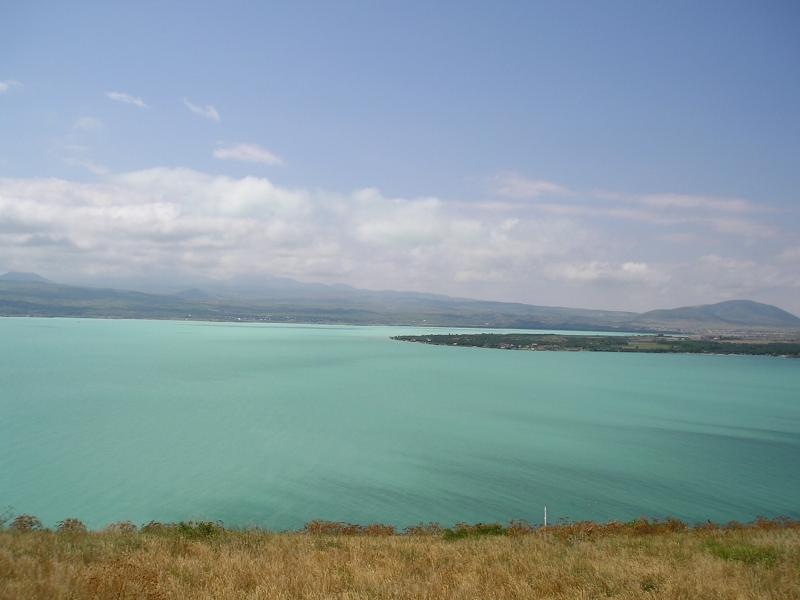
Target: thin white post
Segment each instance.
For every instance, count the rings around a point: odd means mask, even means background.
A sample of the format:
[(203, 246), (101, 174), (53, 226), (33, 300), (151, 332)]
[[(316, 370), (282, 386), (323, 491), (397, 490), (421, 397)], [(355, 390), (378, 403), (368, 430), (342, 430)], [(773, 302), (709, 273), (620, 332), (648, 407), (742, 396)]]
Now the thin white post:
[(547, 526), (547, 508), (545, 504), (544, 509), (544, 528), (548, 527)]

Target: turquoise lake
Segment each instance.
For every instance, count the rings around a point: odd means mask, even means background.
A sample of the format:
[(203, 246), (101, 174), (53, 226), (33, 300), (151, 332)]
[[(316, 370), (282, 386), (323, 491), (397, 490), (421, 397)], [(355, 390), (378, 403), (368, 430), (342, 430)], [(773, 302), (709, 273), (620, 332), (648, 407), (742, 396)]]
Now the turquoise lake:
[(115, 521), (210, 519), (234, 526), (256, 525), (275, 529), (298, 528), (312, 518), (405, 525), (423, 522), (541, 520), (544, 504), (551, 522), (561, 518), (603, 520), (674, 516), (691, 521), (750, 520), (759, 515), (800, 517), (800, 361), (765, 357), (507, 351), (443, 347), (390, 341), (389, 335), (432, 331), (418, 328), (233, 324), (193, 322), (0, 318), (0, 508), (37, 515), (49, 526), (66, 517), (78, 517), (94, 528)]

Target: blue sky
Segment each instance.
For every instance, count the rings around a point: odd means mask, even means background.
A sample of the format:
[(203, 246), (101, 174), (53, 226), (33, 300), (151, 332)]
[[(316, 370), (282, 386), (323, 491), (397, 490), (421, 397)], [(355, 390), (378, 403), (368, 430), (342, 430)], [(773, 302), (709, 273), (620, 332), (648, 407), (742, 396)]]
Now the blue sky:
[(32, 270), (69, 281), (191, 282), (270, 274), (373, 288), (413, 289), (533, 303), (639, 309), (750, 296), (800, 312), (800, 68), (800, 5), (790, 2), (252, 3), (14, 3), (0, 4), (0, 18), (7, 24), (0, 50), (0, 268)]

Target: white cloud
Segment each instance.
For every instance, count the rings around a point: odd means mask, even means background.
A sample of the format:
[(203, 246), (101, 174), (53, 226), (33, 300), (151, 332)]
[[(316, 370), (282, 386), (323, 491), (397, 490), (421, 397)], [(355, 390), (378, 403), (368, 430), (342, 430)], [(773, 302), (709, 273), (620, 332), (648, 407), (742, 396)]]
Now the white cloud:
[(238, 144), (238, 145), (223, 147), (214, 150), (213, 154), (215, 158), (222, 160), (232, 160), (257, 163), (278, 166), (282, 166), (285, 164), (283, 159), (270, 151), (255, 144)]
[(721, 233), (740, 236), (747, 238), (773, 238), (779, 235), (776, 229), (768, 225), (748, 219), (738, 218), (716, 218), (707, 220), (714, 230)]
[(101, 120), (97, 118), (89, 116), (84, 116), (77, 118), (73, 124), (73, 129), (77, 131), (92, 132), (101, 130), (103, 128), (103, 124)]
[(723, 299), (760, 297), (764, 294), (786, 293), (783, 303), (796, 295), (796, 289), (800, 287), (800, 272), (792, 268), (769, 262), (723, 256), (715, 254), (709, 254), (687, 264), (676, 268), (676, 275), (700, 298), (710, 298), (714, 301)]
[(558, 263), (548, 266), (547, 272), (551, 278), (575, 282), (591, 282), (642, 283), (646, 284), (659, 283), (665, 281), (665, 275), (659, 272), (646, 263), (631, 261), (615, 264), (603, 261), (590, 261), (579, 263)]
[(664, 225), (672, 225), (685, 222), (689, 219), (666, 215), (657, 211), (623, 206), (589, 206), (581, 204), (561, 204), (549, 202), (536, 204), (535, 209), (544, 213), (581, 218), (599, 217), (611, 219), (637, 221), (645, 223)]
[[(64, 160), (101, 175), (90, 184), (62, 179), (0, 179), (0, 269), (37, 271), (66, 278), (101, 278), (109, 274), (174, 281), (267, 274), (380, 289), (408, 289), (540, 304), (639, 309), (714, 301), (732, 297), (754, 297), (796, 310), (800, 275), (796, 241), (758, 253), (769, 242), (745, 247), (739, 239), (703, 223), (700, 237), (680, 236), (675, 227), (628, 214), (623, 235), (593, 214), (541, 211), (539, 203), (519, 202), (499, 212), (484, 202), (451, 201), (435, 196), (395, 197), (370, 187), (346, 193), (280, 186), (263, 177), (226, 177), (189, 169), (157, 168), (111, 175), (90, 159), (89, 149), (76, 144)], [(659, 211), (655, 208), (627, 205), (614, 210)], [(660, 241), (652, 228), (664, 235), (675, 234), (669, 242)]]
[(706, 210), (724, 212), (754, 212), (758, 207), (748, 200), (736, 198), (725, 198), (710, 196), (705, 196), (678, 194), (647, 194), (637, 199), (646, 206), (665, 209), (669, 208)]
[[(582, 220), (632, 221), (653, 226), (670, 227), (681, 225), (688, 227), (701, 227), (719, 234), (743, 238), (749, 241), (779, 237), (780, 231), (764, 221), (765, 216), (776, 213), (771, 207), (753, 202), (747, 199), (701, 195), (663, 193), (638, 195), (602, 190), (582, 192), (544, 180), (529, 179), (517, 174), (506, 174), (493, 179), (495, 192), (512, 200), (489, 204), (492, 209), (512, 212), (516, 210), (530, 210), (549, 215)], [(683, 235), (685, 240), (693, 232), (681, 231), (657, 235), (657, 239), (667, 240), (670, 234), (674, 240)], [(540, 199), (533, 203), (522, 200)]]
[(22, 88), (22, 84), (18, 81), (14, 80), (2, 80), (0, 83), (0, 95), (1, 95), (14, 89)]
[(685, 232), (673, 232), (662, 234), (657, 236), (656, 239), (676, 244), (694, 244), (702, 241), (701, 237), (693, 233)]
[[(705, 227), (722, 234), (749, 239), (778, 237), (779, 233), (774, 227), (752, 219), (738, 217), (699, 215), (682, 211), (662, 211), (655, 209), (621, 206), (589, 206), (581, 204), (561, 204), (548, 202), (536, 204), (535, 210), (548, 214), (587, 219), (592, 218), (599, 218), (622, 221), (633, 221), (658, 226), (673, 226), (680, 225)], [(660, 235), (658, 239), (667, 239), (671, 235), (675, 240), (682, 236), (685, 241), (691, 234), (686, 231), (677, 233)]]
[(105, 95), (110, 99), (115, 101), (132, 105), (141, 108), (150, 108), (142, 99), (123, 92), (109, 91)]
[(100, 130), (103, 126), (102, 122), (92, 117), (80, 117), (73, 124), (71, 129), (62, 139), (60, 143), (55, 142), (50, 151), (66, 165), (87, 170), (95, 175), (106, 175), (109, 171), (105, 166), (95, 161), (92, 157), (91, 147), (81, 142), (86, 135)]
[(491, 187), (496, 194), (510, 198), (523, 199), (532, 199), (542, 196), (563, 195), (571, 193), (566, 187), (549, 181), (538, 179), (530, 179), (514, 173), (507, 173), (499, 175), (492, 180)]
[(787, 248), (781, 252), (778, 256), (778, 260), (782, 262), (791, 263), (796, 263), (800, 268), (800, 245), (799, 246)]
[(184, 99), (183, 101), (186, 107), (192, 112), (202, 117), (216, 122), (220, 122), (220, 115), (216, 108), (212, 105), (201, 106), (193, 104), (190, 100)]
[[(266, 273), (358, 285), (444, 291), (456, 282), (516, 281), (551, 257), (560, 256), (586, 241), (580, 230), (567, 222), (518, 220), (476, 215), (436, 198), (391, 198), (372, 188), (345, 194), (286, 188), (259, 177), (229, 178), (186, 169), (158, 168), (109, 176), (96, 183), (79, 183), (60, 179), (0, 180), (0, 255), (8, 256), (12, 265), (51, 273), (57, 263), (59, 271), (84, 275), (112, 272), (228, 277), (245, 273)], [(53, 253), (41, 245), (19, 246), (19, 236), (35, 236), (42, 240), (58, 239), (68, 251)]]
[(105, 175), (109, 173), (109, 170), (104, 166), (86, 157), (74, 156), (68, 156), (63, 159), (65, 163), (69, 165), (83, 168), (96, 175)]

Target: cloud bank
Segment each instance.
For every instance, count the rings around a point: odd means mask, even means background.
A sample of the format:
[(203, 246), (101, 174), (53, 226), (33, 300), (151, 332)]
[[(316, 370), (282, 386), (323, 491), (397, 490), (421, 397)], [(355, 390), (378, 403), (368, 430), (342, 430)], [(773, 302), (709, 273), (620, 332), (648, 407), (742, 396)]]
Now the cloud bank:
[[(797, 241), (762, 261), (724, 255), (719, 240), (733, 236), (735, 246), (752, 233), (742, 230), (715, 231), (713, 222), (698, 221), (695, 226), (711, 243), (671, 257), (670, 250), (686, 243), (668, 238), (658, 243), (655, 233), (680, 235), (674, 222), (635, 218), (644, 228), (639, 235), (627, 234), (623, 240), (582, 213), (551, 211), (552, 202), (531, 206), (527, 200), (497, 208), (496, 203), (449, 201), (436, 197), (393, 197), (371, 188), (342, 193), (280, 186), (263, 177), (234, 178), (187, 169), (157, 168), (104, 176), (92, 183), (55, 179), (0, 179), (0, 269), (37, 271), (58, 279), (148, 278), (179, 282), (209, 278), (256, 277), (268, 274), (332, 283), (340, 282), (375, 289), (408, 289), (532, 303), (638, 309), (739, 297), (771, 299), (764, 289), (778, 297), (800, 296)], [(636, 199), (637, 210), (673, 210), (675, 202), (653, 204), (646, 198)], [(733, 213), (742, 212), (739, 204), (720, 204), (713, 209)], [(680, 210), (702, 212), (706, 208), (680, 200)], [(660, 243), (667, 251), (660, 255), (652, 250)], [(632, 218), (624, 212), (616, 219)]]

